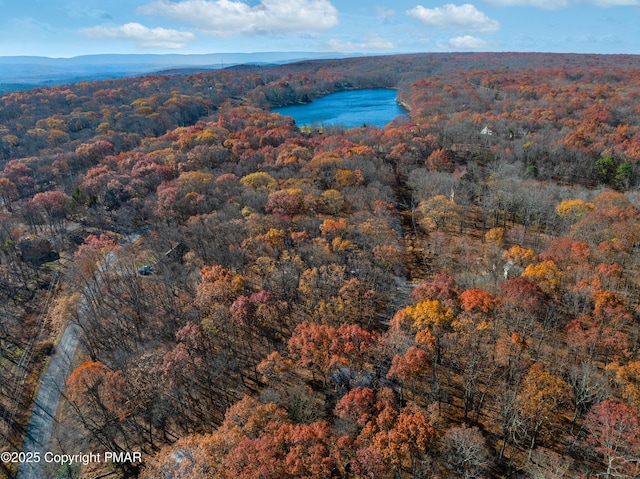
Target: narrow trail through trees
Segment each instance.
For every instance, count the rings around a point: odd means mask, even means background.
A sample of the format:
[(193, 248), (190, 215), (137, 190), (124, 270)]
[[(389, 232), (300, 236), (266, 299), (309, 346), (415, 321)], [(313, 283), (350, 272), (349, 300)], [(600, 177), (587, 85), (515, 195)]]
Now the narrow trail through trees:
[(410, 284), (426, 280), (430, 274), (430, 268), (428, 255), (425, 247), (426, 237), (416, 224), (414, 210), (417, 205), (414, 203), (413, 194), (407, 183), (407, 178), (397, 170), (397, 165), (393, 165), (395, 178), (394, 191), (396, 195), (397, 209), (399, 216), (399, 232), (406, 270), (406, 280)]
[(395, 275), (396, 293), (391, 299), (389, 310), (396, 311), (405, 307), (411, 303), (411, 293), (417, 284), (429, 278), (430, 267), (424, 246), (426, 239), (424, 234), (415, 223), (413, 195), (411, 190), (407, 184), (406, 178), (397, 171), (397, 165), (392, 164), (396, 180), (393, 188), (396, 198), (396, 210), (398, 217), (397, 223), (395, 228), (398, 234), (398, 238), (402, 252), (405, 269), (404, 275)]

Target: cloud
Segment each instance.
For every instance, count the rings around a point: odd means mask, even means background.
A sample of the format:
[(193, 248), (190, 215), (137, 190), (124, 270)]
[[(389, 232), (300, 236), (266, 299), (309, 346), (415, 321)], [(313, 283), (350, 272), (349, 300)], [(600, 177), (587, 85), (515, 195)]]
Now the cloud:
[(74, 5), (76, 4), (67, 6), (68, 16), (72, 18), (90, 18), (106, 20), (112, 20), (113, 16), (108, 12), (104, 10), (90, 8), (83, 5)]
[(188, 43), (196, 38), (193, 33), (161, 28), (160, 27), (151, 29), (144, 26), (138, 23), (128, 23), (118, 27), (107, 27), (97, 26), (80, 30), (80, 33), (86, 36), (94, 38), (100, 38), (121, 39), (134, 40), (140, 47), (147, 48), (183, 48)]
[(447, 4), (443, 6), (429, 9), (422, 6), (418, 6), (407, 11), (407, 15), (411, 16), (421, 21), (425, 26), (434, 28), (453, 29), (474, 32), (491, 32), (496, 31), (501, 27), (497, 21), (490, 18), (471, 4), (466, 4), (459, 6), (452, 4)]
[(362, 42), (345, 42), (333, 39), (328, 42), (328, 47), (330, 51), (339, 52), (352, 52), (378, 50), (387, 50), (395, 48), (396, 44), (377, 35), (371, 35)]
[(480, 38), (475, 37), (468, 35), (460, 36), (449, 39), (449, 46), (457, 50), (467, 50), (486, 49), (495, 45), (493, 43)]
[(137, 13), (144, 15), (163, 15), (174, 20), (187, 22), (202, 31), (215, 36), (233, 36), (252, 33), (273, 34), (309, 34), (328, 29), (338, 24), (338, 12), (329, 0), (261, 0), (255, 7), (241, 1), (219, 0), (187, 0), (176, 2), (158, 0), (137, 9)]
[(608, 8), (608, 7), (625, 6), (640, 6), (640, 0), (586, 0), (586, 3), (599, 7)]
[(496, 6), (505, 7), (531, 7), (546, 10), (559, 10), (573, 6), (588, 5), (605, 8), (620, 6), (640, 6), (640, 0), (486, 0), (487, 2)]
[(393, 16), (396, 14), (396, 11), (383, 6), (376, 6), (374, 10), (376, 15), (377, 16), (385, 18)]
[(506, 7), (532, 7), (547, 10), (559, 10), (568, 7), (570, 3), (569, 0), (486, 0), (487, 2), (497, 6)]
[(57, 30), (51, 24), (44, 22), (39, 21), (32, 17), (24, 17), (22, 18), (17, 18), (10, 20), (11, 23), (16, 29), (29, 32), (46, 33), (56, 33)]

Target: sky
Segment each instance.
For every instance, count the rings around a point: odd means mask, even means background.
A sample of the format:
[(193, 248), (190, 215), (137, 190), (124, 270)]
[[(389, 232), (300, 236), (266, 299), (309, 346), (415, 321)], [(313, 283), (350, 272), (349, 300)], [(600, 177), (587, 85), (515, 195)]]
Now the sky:
[(273, 52), (278, 51), (371, 54), (464, 51), (521, 51), (587, 53), (621, 53), (640, 54), (640, 0), (479, 0), (455, 2), (418, 0), (66, 0), (0, 0), (0, 56), (30, 55), (60, 57), (112, 53), (179, 53), (184, 54)]

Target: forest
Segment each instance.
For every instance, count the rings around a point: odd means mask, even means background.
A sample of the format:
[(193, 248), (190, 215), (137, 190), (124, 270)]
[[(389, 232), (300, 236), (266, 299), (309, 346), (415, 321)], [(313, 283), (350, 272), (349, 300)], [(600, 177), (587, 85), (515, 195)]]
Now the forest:
[[(142, 461), (48, 466), (51, 478), (283, 479), (528, 478), (640, 478), (640, 56), (515, 53), (447, 53), (308, 61), (278, 66), (239, 66), (192, 75), (148, 76), (36, 89), (0, 95), (0, 451), (20, 451), (39, 382), (67, 327), (75, 324), (81, 332), (48, 450), (68, 454), (96, 451), (141, 452)], [(334, 91), (393, 87), (411, 119), (399, 117), (384, 127), (299, 128), (291, 118), (271, 113), (272, 107), (309, 102)], [(16, 478), (17, 464), (2, 463), (0, 477)]]

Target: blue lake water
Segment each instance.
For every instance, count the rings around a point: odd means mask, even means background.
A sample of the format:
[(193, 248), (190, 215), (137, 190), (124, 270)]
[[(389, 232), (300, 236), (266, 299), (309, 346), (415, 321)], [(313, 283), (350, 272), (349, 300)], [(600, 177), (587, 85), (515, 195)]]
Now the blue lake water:
[(273, 108), (273, 112), (292, 117), (298, 126), (330, 126), (359, 127), (364, 125), (383, 127), (399, 115), (406, 115), (406, 111), (398, 105), (396, 91), (389, 89), (370, 89), (366, 90), (354, 90), (339, 92), (322, 97), (310, 103), (301, 105), (295, 105), (279, 108)]

